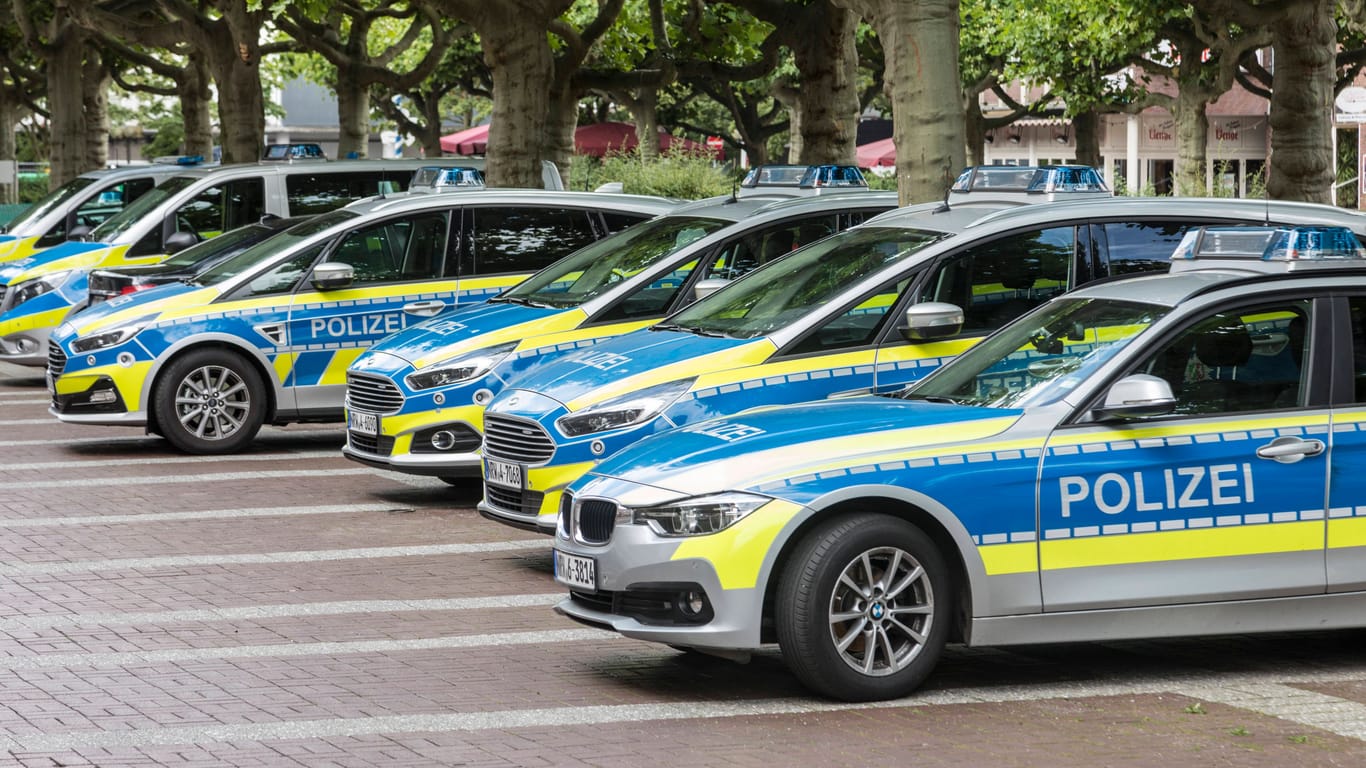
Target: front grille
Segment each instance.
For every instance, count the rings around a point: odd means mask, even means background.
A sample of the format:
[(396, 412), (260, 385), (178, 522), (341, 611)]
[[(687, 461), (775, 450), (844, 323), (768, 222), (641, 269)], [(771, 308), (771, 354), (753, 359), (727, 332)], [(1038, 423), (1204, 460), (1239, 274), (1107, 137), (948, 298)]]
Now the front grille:
[(530, 421), (503, 416), (485, 412), (484, 452), (487, 456), (529, 464), (545, 463), (553, 454), (556, 446), (540, 425)]
[(577, 516), (578, 538), (588, 544), (604, 544), (610, 540), (617, 514), (617, 505), (609, 501), (590, 499), (582, 501), (579, 505)]
[(67, 361), (67, 357), (64, 351), (56, 341), (49, 340), (48, 351), (48, 369), (52, 376), (59, 376), (63, 373)]
[(544, 495), (543, 493), (534, 491), (520, 491), (503, 488), (485, 483), (485, 501), (489, 506), (500, 510), (534, 518), (538, 516)]
[(391, 436), (376, 436), (352, 431), (347, 433), (352, 449), (366, 453), (386, 457), (391, 455), (395, 439)]
[(363, 374), (347, 373), (347, 406), (362, 411), (384, 414), (399, 412), (405, 401), (404, 395), (392, 381), (382, 377)]
[(558, 513), (558, 526), (560, 533), (566, 537), (572, 536), (571, 512), (573, 501), (573, 496), (571, 492), (567, 491), (562, 493)]

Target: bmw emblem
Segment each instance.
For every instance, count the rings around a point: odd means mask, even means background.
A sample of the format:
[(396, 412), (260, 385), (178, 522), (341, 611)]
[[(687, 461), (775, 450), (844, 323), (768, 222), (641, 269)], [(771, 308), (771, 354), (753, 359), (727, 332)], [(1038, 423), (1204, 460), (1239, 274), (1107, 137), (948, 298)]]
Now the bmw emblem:
[(880, 602), (872, 604), (870, 611), (871, 618), (875, 620), (880, 620), (884, 617), (885, 611), (885, 606)]

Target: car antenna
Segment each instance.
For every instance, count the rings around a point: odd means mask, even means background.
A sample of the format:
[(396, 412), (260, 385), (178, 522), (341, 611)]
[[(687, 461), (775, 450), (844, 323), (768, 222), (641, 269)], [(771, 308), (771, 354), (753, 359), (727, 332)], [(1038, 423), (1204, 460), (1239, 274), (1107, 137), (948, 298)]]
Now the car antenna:
[(932, 212), (935, 214), (952, 211), (949, 202), (952, 189), (950, 188), (945, 190), (943, 203)]
[(738, 202), (738, 195), (739, 179), (734, 179), (732, 186), (732, 193), (730, 199), (726, 202), (730, 203), (734, 203)]

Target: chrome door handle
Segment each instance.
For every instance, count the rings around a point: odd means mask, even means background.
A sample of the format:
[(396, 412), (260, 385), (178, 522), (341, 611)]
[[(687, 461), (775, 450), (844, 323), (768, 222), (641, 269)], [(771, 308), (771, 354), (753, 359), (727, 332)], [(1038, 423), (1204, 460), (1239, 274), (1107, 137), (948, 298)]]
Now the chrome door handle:
[(1326, 449), (1322, 441), (1315, 439), (1304, 440), (1296, 437), (1286, 436), (1276, 438), (1269, 443), (1258, 448), (1255, 454), (1260, 458), (1274, 460), (1283, 463), (1295, 463), (1307, 457), (1319, 455)]
[(446, 307), (446, 302), (439, 300), (432, 300), (409, 303), (403, 306), (403, 310), (405, 313), (427, 317), (435, 316)]

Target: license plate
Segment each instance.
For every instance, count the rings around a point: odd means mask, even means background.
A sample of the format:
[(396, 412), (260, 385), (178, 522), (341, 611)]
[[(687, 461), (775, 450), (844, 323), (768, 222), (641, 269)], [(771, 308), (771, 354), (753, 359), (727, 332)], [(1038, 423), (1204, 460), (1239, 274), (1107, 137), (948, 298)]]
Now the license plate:
[(595, 565), (595, 559), (573, 555), (559, 551), (555, 551), (555, 579), (559, 582), (572, 587), (578, 587), (590, 590), (596, 590)]
[(485, 479), (489, 484), (521, 490), (523, 487), (523, 466), (516, 464), (485, 458)]
[(354, 411), (348, 411), (349, 419), (349, 428), (350, 430), (370, 435), (378, 435), (379, 429), (379, 415)]

